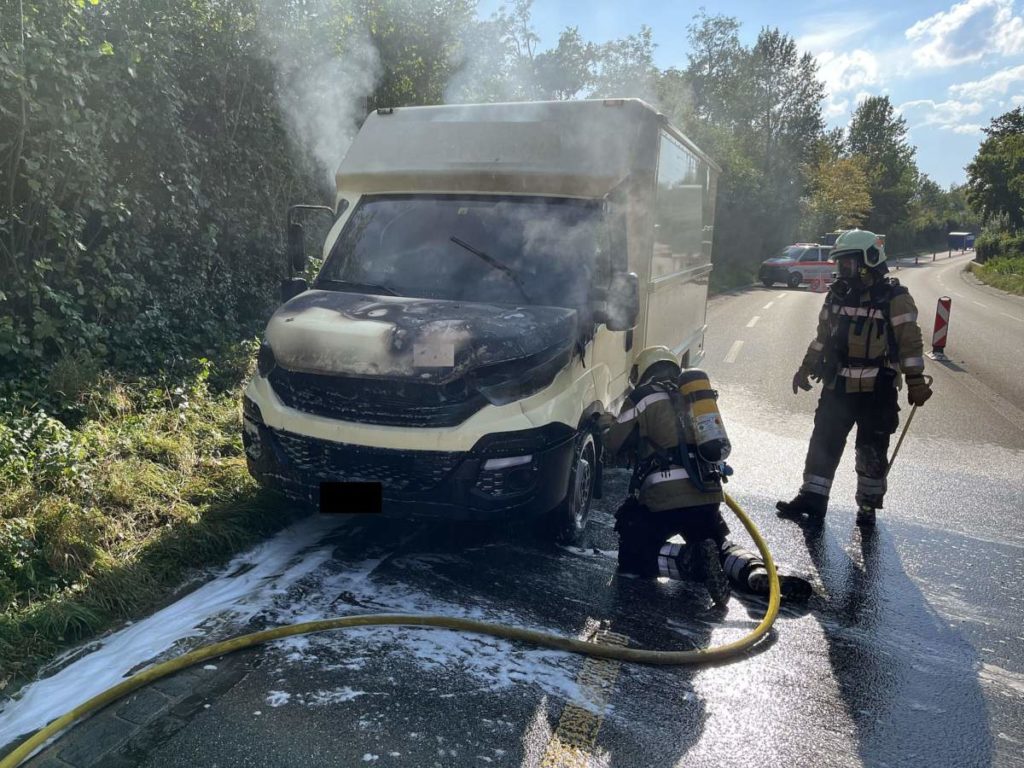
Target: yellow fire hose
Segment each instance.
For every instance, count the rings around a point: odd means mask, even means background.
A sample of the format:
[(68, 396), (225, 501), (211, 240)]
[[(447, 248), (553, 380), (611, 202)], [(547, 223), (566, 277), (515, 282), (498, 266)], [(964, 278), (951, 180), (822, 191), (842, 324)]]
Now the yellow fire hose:
[(193, 665), (234, 651), (291, 636), (351, 627), (379, 625), (428, 626), (482, 634), (585, 655), (630, 662), (660, 665), (693, 665), (721, 661), (737, 656), (751, 647), (769, 631), (778, 614), (781, 596), (777, 571), (766, 543), (753, 522), (727, 493), (724, 500), (740, 520), (754, 541), (768, 571), (770, 587), (767, 611), (757, 627), (743, 638), (717, 647), (683, 651), (661, 651), (607, 646), (538, 631), (469, 619), (436, 615), (384, 614), (355, 615), (300, 623), (252, 633), (205, 646), (142, 671), (93, 697), (40, 729), (0, 761), (0, 768), (15, 768), (38, 748), (59, 733), (93, 712), (154, 681)]

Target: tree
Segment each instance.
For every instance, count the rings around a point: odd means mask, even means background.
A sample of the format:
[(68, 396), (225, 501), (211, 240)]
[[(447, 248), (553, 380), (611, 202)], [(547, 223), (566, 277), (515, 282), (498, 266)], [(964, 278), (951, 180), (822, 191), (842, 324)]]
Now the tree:
[(561, 32), (556, 48), (536, 54), (533, 61), (533, 72), (542, 98), (562, 100), (572, 99), (593, 85), (595, 77), (594, 67), (599, 55), (599, 48), (594, 44), (583, 40), (578, 27), (569, 27)]
[(732, 111), (742, 62), (746, 54), (739, 40), (740, 22), (735, 18), (719, 14), (709, 17), (702, 7), (687, 29), (690, 52), (686, 76), (691, 91), (695, 118), (724, 125), (732, 124), (736, 116)]
[(807, 172), (810, 184), (810, 193), (806, 201), (805, 232), (809, 238), (815, 239), (824, 232), (859, 227), (867, 218), (871, 209), (871, 200), (864, 160), (861, 156), (837, 157), (824, 150)]
[(972, 208), (979, 214), (985, 224), (1004, 218), (1011, 229), (1018, 232), (1024, 225), (1024, 109), (1020, 107), (993, 119), (989, 127), (984, 129), (987, 137), (982, 143), (975, 157), (968, 166), (967, 199)]
[(875, 96), (863, 100), (853, 113), (849, 127), (847, 143), (849, 152), (865, 159), (872, 204), (872, 210), (865, 227), (876, 232), (890, 235), (889, 243), (909, 233), (912, 228), (908, 220), (910, 203), (918, 184), (918, 173), (914, 158), (915, 150), (907, 141), (906, 120), (896, 113), (888, 96)]
[(638, 33), (602, 44), (597, 48), (595, 57), (596, 67), (593, 90), (590, 95), (595, 98), (622, 97), (636, 97), (651, 101), (655, 101), (656, 91), (657, 71), (653, 63), (654, 42), (651, 28), (643, 25)]

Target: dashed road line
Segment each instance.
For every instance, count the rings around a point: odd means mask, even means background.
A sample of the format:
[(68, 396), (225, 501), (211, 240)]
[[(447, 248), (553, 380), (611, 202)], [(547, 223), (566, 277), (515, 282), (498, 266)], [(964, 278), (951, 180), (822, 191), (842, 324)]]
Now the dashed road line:
[(734, 363), (744, 343), (742, 340), (738, 340), (733, 343), (725, 357), (723, 362), (730, 363)]
[[(598, 734), (608, 707), (621, 667), (621, 662), (615, 660), (587, 657), (576, 680), (583, 700), (580, 704), (570, 702), (565, 705), (538, 768), (588, 768), (594, 755)], [(629, 645), (629, 637), (606, 630), (600, 630), (594, 639), (596, 644), (624, 647)]]
[(782, 293), (777, 297), (776, 301), (781, 301), (785, 299), (790, 295), (786, 293)]
[(759, 320), (761, 316), (754, 316), (748, 323), (746, 327), (751, 328), (755, 326)]
[(1001, 312), (1000, 314), (1006, 317), (1008, 317), (1015, 320), (1019, 322), (1024, 322), (1024, 318), (1020, 318), (1015, 316), (1008, 313)]
[(767, 309), (771, 308), (774, 302), (775, 301), (771, 301), (763, 307), (763, 309)]
[(973, 303), (979, 306), (986, 308), (988, 308), (988, 305), (984, 303), (974, 300), (972, 300)]

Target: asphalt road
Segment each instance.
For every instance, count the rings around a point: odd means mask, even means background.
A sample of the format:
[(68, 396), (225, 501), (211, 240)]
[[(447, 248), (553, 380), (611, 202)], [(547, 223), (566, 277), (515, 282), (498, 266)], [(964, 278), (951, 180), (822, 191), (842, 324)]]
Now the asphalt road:
[[(947, 366), (928, 364), (937, 394), (916, 416), (891, 478), (891, 490), (876, 532), (862, 536), (854, 524), (852, 455), (843, 458), (826, 527), (815, 534), (774, 516), (774, 501), (791, 496), (798, 486), (817, 393), (792, 394), (788, 383), (812, 334), (822, 296), (805, 290), (751, 288), (710, 302), (706, 367), (720, 392), (720, 403), (734, 446), (735, 475), (729, 489), (760, 525), (778, 560), (813, 577), (819, 593), (804, 608), (785, 608), (768, 643), (738, 663), (698, 669), (606, 664), (483, 638), (425, 629), (367, 629), (295, 639), (235, 655), (168, 680), (82, 724), (35, 759), (34, 766), (492, 766), (602, 766), (653, 768), (676, 766), (1024, 766), (1024, 598), (1019, 587), (1024, 567), (1024, 535), (1018, 523), (1024, 491), (1024, 392), (1014, 374), (1024, 367), (1022, 304), (961, 279), (962, 258), (899, 270), (927, 319), (938, 294), (954, 295)], [(616, 576), (611, 515), (627, 477), (614, 470), (591, 523), (590, 548), (549, 549), (504, 530), (474, 532), (372, 520), (308, 519), (246, 554), (180, 602), (64, 662), (63, 670), (0, 711), (0, 744), (42, 712), (62, 710), (90, 689), (145, 661), (211, 638), (322, 616), (379, 611), (440, 612), (505, 621), (582, 637), (607, 629), (637, 646), (682, 648), (733, 640), (753, 627), (765, 607), (760, 600), (733, 599), (725, 612), (713, 609), (700, 587)]]

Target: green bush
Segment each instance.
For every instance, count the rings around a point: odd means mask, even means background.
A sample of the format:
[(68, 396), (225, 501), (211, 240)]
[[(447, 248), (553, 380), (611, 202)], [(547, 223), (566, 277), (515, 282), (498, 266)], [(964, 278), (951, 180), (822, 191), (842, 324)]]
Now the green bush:
[(975, 245), (976, 257), (979, 262), (984, 263), (999, 257), (1011, 257), (1024, 255), (1024, 233), (1018, 234), (1002, 230), (993, 230), (984, 232), (977, 237)]
[(994, 287), (1020, 295), (1024, 295), (1024, 255), (1010, 257), (1006, 256), (995, 257), (984, 263), (985, 264), (974, 272), (982, 281)]

